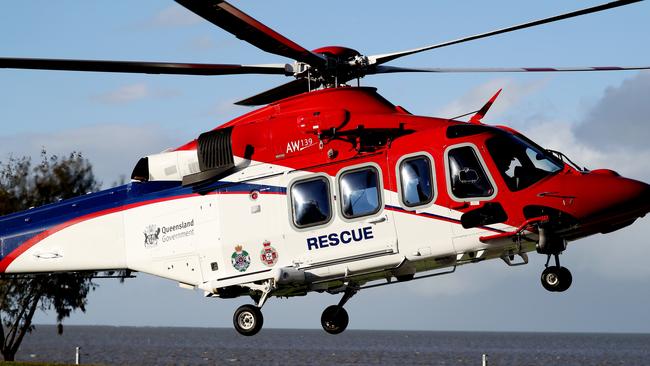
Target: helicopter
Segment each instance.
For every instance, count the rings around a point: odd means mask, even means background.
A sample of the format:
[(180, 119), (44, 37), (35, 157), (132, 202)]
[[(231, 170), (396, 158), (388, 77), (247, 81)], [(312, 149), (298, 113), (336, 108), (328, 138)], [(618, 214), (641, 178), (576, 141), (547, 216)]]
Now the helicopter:
[(290, 82), (237, 102), (241, 105), (261, 107), (220, 126), (179, 147), (143, 157), (135, 164), (129, 184), (17, 213), (0, 218), (0, 274), (83, 271), (126, 270), (146, 273), (179, 282), (181, 287), (203, 290), (208, 298), (252, 297), (254, 304), (240, 306), (233, 315), (234, 330), (249, 337), (263, 329), (262, 308), (269, 298), (302, 296), (312, 292), (341, 294), (340, 301), (322, 311), (321, 325), (330, 335), (344, 332), (350, 320), (344, 306), (359, 290), (454, 273), (458, 266), (498, 258), (510, 266), (527, 264), (530, 251), (548, 257), (541, 278), (542, 287), (555, 293), (568, 290), (572, 282), (571, 272), (560, 264), (559, 255), (567, 249), (567, 243), (599, 233), (610, 233), (630, 225), (650, 211), (650, 186), (606, 169), (584, 170), (561, 152), (545, 149), (512, 128), (481, 123), (499, 95), (498, 91), (481, 109), (472, 113), (469, 121), (415, 115), (383, 98), (374, 88), (352, 85), (364, 76), (389, 73), (544, 72), (642, 70), (648, 67), (494, 68), (416, 68), (384, 65), (401, 57), (632, 4), (641, 0), (617, 1), (433, 45), (402, 51), (368, 56), (340, 45), (307, 50), (223, 0), (176, 0), (178, 4), (263, 51), (296, 60), (292, 63), (253, 65), (11, 58), (0, 57), (0, 68), (190, 75), (271, 74), (295, 78)]

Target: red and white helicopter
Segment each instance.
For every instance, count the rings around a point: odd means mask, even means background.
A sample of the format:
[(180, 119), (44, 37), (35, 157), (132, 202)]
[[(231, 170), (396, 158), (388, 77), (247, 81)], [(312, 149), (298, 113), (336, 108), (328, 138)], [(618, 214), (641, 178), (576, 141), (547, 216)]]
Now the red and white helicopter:
[(413, 115), (380, 96), (373, 87), (350, 87), (347, 83), (371, 74), (410, 72), (531, 72), (637, 70), (650, 67), (501, 68), (408, 68), (384, 65), (400, 57), (626, 5), (640, 0), (617, 1), (468, 37), (406, 51), (366, 56), (355, 50), (339, 46), (307, 50), (222, 0), (176, 0), (180, 5), (264, 51), (296, 60), (291, 64), (239, 65), (46, 59), (0, 58), (1, 68), (195, 75), (274, 74), (289, 76), (296, 80), (238, 102), (242, 105), (267, 105), (222, 125), (177, 148), (144, 157), (136, 164), (129, 184), (0, 218), (0, 274), (128, 269), (178, 281), (182, 287), (203, 289), (208, 297), (232, 298), (248, 294), (256, 304), (238, 307), (233, 318), (234, 328), (243, 335), (254, 335), (263, 327), (262, 307), (270, 296), (301, 296), (313, 291), (342, 295), (340, 302), (325, 309), (320, 320), (325, 331), (334, 334), (344, 331), (349, 321), (343, 305), (361, 289), (451, 273), (460, 265), (498, 258), (513, 266), (528, 263), (527, 252), (536, 251), (548, 257), (540, 282), (548, 291), (566, 291), (573, 277), (558, 259), (569, 242), (598, 233), (608, 233), (626, 227), (650, 211), (650, 186), (604, 169), (589, 171), (576, 165), (560, 152), (547, 150), (511, 128), (480, 123), (499, 93), (466, 122)]

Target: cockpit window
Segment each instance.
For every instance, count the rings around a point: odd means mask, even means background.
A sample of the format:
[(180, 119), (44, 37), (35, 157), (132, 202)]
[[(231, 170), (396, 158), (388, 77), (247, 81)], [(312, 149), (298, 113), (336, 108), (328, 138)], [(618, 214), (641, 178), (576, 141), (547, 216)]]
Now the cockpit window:
[(546, 177), (549, 176), (562, 169), (562, 165), (553, 157), (548, 153), (537, 147), (516, 136), (508, 134), (500, 134), (486, 141), (487, 148), (506, 184), (511, 191), (518, 191), (528, 187)]
[(462, 199), (485, 198), (492, 196), (495, 191), (480, 161), (474, 148), (470, 146), (463, 146), (451, 149), (447, 154), (449, 174), (449, 181), (452, 195), (456, 198)]

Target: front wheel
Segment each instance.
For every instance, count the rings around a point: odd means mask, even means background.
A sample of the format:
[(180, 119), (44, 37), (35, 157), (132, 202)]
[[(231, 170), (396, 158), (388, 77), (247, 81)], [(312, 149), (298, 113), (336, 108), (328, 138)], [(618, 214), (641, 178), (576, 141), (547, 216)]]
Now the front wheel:
[(557, 291), (560, 292), (566, 291), (571, 285), (572, 283), (572, 275), (570, 271), (566, 268), (564, 267), (560, 267), (559, 269), (559, 273), (561, 284)]
[(541, 277), (541, 283), (544, 288), (549, 291), (554, 292), (562, 292), (567, 290), (571, 286), (572, 280), (572, 276), (570, 272), (567, 268), (563, 267), (551, 266), (553, 267), (548, 267), (542, 272)]
[(239, 307), (235, 312), (233, 318), (233, 322), (235, 330), (242, 335), (247, 336), (252, 336), (258, 333), (261, 329), (263, 325), (263, 316), (259, 308), (253, 305), (246, 304)]
[(345, 330), (349, 322), (349, 317), (347, 311), (341, 306), (335, 305), (331, 305), (324, 310), (321, 317), (321, 324), (323, 328), (327, 333), (332, 334), (339, 334)]

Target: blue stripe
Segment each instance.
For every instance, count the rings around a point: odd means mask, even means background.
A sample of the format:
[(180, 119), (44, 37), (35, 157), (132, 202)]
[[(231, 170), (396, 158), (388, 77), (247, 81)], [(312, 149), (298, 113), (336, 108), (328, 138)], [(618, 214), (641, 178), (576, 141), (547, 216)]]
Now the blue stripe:
[(0, 239), (1, 246), (0, 259), (3, 258), (21, 245), (25, 242), (42, 232), (42, 231), (30, 232), (16, 235), (9, 237), (7, 237)]
[[(191, 187), (183, 187), (180, 182), (169, 181), (159, 182), (154, 181), (150, 182), (135, 182), (121, 186), (89, 194), (0, 217), (0, 241), (1, 247), (0, 258), (2, 258), (34, 236), (43, 231), (74, 219), (101, 211), (118, 208), (122, 206), (140, 203), (155, 200), (194, 194), (199, 194)], [(232, 193), (248, 193), (254, 190), (258, 190), (262, 193), (275, 193), (286, 194), (286, 188), (259, 184), (223, 182), (219, 181), (201, 188), (201, 192)]]
[[(436, 219), (452, 222), (456, 224), (462, 225), (461, 220), (455, 219), (450, 217), (429, 213), (425, 212), (415, 213), (415, 211), (408, 211), (400, 207), (396, 206), (386, 205), (386, 207), (394, 210), (400, 212), (405, 213)], [(505, 233), (506, 231), (499, 229), (493, 228), (486, 226), (479, 226), (477, 228), (489, 231), (501, 233)]]

